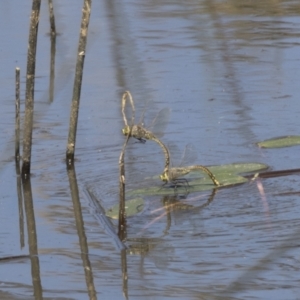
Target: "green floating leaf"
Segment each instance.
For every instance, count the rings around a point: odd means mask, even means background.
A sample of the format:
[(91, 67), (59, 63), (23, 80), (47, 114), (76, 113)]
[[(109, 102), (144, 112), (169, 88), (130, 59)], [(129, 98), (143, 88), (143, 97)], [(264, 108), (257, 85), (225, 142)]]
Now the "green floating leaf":
[[(126, 216), (129, 217), (134, 215), (142, 211), (144, 206), (144, 202), (143, 198), (134, 198), (136, 199), (132, 199), (125, 202)], [(106, 211), (106, 215), (111, 218), (116, 219), (118, 219), (119, 215), (119, 204), (116, 205)]]
[(232, 163), (234, 164), (229, 164), (216, 166), (212, 166), (208, 167), (211, 172), (218, 178), (218, 174), (226, 173), (233, 174), (240, 174), (258, 171), (267, 169), (268, 165), (260, 163)]
[[(269, 168), (267, 165), (258, 163), (236, 163), (234, 164), (230, 164), (218, 166), (214, 166), (208, 167), (209, 169), (214, 175), (221, 185), (220, 187), (224, 187), (244, 183), (249, 180), (237, 174), (252, 172)], [(204, 173), (199, 170), (194, 170), (184, 177), (184, 178), (188, 179), (189, 184), (188, 189), (189, 193), (195, 192), (199, 192), (209, 190), (216, 188), (209, 177)], [(140, 189), (133, 190), (128, 192), (127, 195), (134, 196), (140, 195), (144, 196), (161, 195), (166, 195), (174, 193), (174, 188), (169, 186), (162, 186), (162, 184), (158, 186), (147, 187)], [(176, 190), (179, 194), (187, 191), (185, 186), (178, 186)], [(199, 178), (199, 172), (201, 172), (201, 176), (206, 176)]]
[(257, 145), (261, 148), (277, 148), (288, 147), (293, 146), (300, 145), (300, 136), (285, 136), (287, 137), (282, 137), (271, 139), (266, 140), (261, 142), (258, 142)]

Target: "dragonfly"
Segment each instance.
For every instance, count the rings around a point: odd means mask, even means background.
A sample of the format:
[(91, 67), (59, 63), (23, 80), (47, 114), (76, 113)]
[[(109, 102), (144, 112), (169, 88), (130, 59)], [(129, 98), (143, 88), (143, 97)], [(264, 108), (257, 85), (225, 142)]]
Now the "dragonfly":
[[(170, 167), (170, 165), (167, 165), (164, 170), (162, 174), (158, 177), (164, 182), (164, 185), (169, 183), (174, 185), (175, 190), (176, 190), (178, 185), (183, 184), (187, 190), (188, 183), (187, 178), (181, 178), (194, 170), (200, 170), (207, 174), (210, 178), (215, 186), (220, 186), (219, 182), (213, 174), (207, 167), (200, 165), (194, 165), (178, 167)], [(190, 144), (188, 144), (185, 149), (183, 156), (182, 161), (190, 160), (194, 160), (196, 158), (197, 154), (197, 153), (194, 147)], [(169, 155), (169, 164), (170, 162), (170, 153)]]
[[(144, 122), (144, 111), (141, 118), (141, 120), (138, 124), (134, 124), (131, 129), (131, 137), (133, 137), (144, 143), (148, 140), (152, 140), (156, 138), (157, 139), (163, 136), (163, 134), (164, 130), (169, 122), (170, 114), (170, 110), (169, 108), (165, 108), (160, 110), (149, 126), (145, 127)], [(128, 136), (130, 133), (130, 126), (126, 123), (125, 126), (122, 130), (123, 135)]]
[(165, 169), (169, 167), (170, 161), (170, 157), (168, 149), (164, 143), (159, 139), (163, 134), (164, 130), (167, 125), (169, 121), (170, 115), (170, 108), (161, 109), (151, 123), (149, 127), (144, 127), (143, 118), (144, 120), (144, 111), (140, 122), (131, 126), (125, 124), (125, 126), (122, 130), (123, 135), (132, 137), (138, 140), (144, 144), (147, 140), (151, 140), (155, 142), (162, 148), (165, 158)]

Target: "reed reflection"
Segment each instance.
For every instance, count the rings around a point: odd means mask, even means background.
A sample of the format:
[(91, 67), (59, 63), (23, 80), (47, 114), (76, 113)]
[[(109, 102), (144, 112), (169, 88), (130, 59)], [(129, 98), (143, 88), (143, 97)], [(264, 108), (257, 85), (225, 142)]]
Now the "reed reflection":
[(79, 240), (81, 255), (81, 259), (82, 259), (85, 276), (89, 299), (97, 299), (94, 283), (92, 267), (89, 258), (89, 254), (87, 240), (84, 227), (84, 223), (82, 215), (81, 203), (80, 202), (79, 193), (76, 176), (75, 168), (74, 164), (69, 164), (67, 161), (67, 171), (69, 179), (70, 188), (73, 205), (75, 221)]
[(40, 269), (38, 253), (36, 228), (34, 211), (32, 193), (31, 185), (30, 176), (22, 175), (23, 193), (27, 225), (27, 233), (28, 237), (29, 251), (31, 263), (31, 273), (35, 299), (43, 299), (43, 292), (40, 275)]

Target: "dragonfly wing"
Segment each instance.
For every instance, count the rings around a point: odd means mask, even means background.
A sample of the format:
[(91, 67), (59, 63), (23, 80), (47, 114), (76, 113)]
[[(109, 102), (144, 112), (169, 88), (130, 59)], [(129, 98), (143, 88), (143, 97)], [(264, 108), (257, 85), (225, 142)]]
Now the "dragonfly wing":
[(148, 116), (149, 112), (149, 107), (153, 106), (153, 100), (147, 100), (147, 101), (143, 110), (138, 124), (143, 127), (146, 127), (145, 122), (145, 117), (146, 111)]
[(161, 110), (160, 110), (154, 119), (150, 127), (152, 132), (158, 137), (162, 137), (164, 134), (164, 132), (168, 124), (170, 119), (170, 115), (171, 111), (170, 108), (165, 108)]
[(187, 166), (193, 164), (197, 159), (197, 151), (193, 144), (187, 144), (184, 150), (181, 161), (181, 166)]

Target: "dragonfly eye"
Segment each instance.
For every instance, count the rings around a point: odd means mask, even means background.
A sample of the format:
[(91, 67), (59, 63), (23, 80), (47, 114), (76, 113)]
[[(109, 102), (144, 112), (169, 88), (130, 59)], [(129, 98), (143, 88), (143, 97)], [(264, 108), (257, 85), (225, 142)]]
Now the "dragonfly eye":
[(122, 130), (123, 135), (127, 136), (128, 135), (130, 131), (129, 126), (125, 126)]
[(163, 181), (168, 181), (168, 177), (166, 173), (164, 173), (160, 175), (159, 178)]

